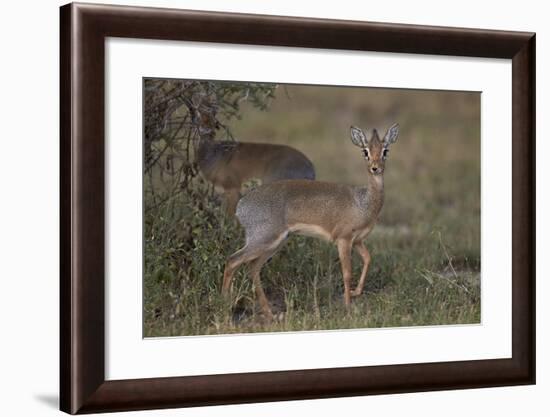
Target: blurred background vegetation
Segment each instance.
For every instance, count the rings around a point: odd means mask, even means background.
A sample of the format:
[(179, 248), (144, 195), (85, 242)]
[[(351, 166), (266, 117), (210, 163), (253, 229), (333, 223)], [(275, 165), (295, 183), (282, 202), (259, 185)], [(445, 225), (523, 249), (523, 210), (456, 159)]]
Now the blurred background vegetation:
[[(163, 336), (380, 327), (480, 323), (480, 94), (475, 92), (454, 92), (394, 89), (224, 83), (149, 79), (144, 81), (144, 301), (144, 337)], [(198, 143), (199, 129), (190, 109), (192, 105), (213, 114), (217, 139), (284, 144), (300, 150), (312, 160), (319, 180), (357, 184), (364, 183), (365, 167), (361, 152), (349, 141), (349, 128), (352, 124), (367, 129), (377, 128), (382, 133), (394, 122), (400, 123), (400, 135), (390, 154), (385, 173), (385, 201), (380, 220), (366, 241), (372, 257), (364, 293), (353, 301), (351, 312), (346, 314), (342, 300), (342, 279), (335, 245), (312, 238), (293, 236), (262, 270), (262, 284), (278, 320), (272, 323), (262, 322), (256, 305), (253, 288), (245, 267), (236, 274), (231, 301), (224, 300), (220, 294), (225, 259), (244, 244), (244, 235), (237, 221), (224, 215), (219, 196), (200, 175), (194, 162), (194, 146)], [(354, 254), (353, 264), (354, 278), (360, 277), (361, 259)]]

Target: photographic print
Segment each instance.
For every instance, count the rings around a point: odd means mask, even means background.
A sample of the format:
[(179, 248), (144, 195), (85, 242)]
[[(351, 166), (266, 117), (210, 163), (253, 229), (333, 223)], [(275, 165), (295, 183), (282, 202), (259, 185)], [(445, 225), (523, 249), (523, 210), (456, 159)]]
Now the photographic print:
[[(60, 409), (71, 414), (504, 386), (535, 383), (535, 113), (535, 33), (355, 21), (71, 3), (60, 8)], [(249, 354), (251, 342), (262, 355)]]
[(155, 337), (468, 324), (480, 324), (480, 258), (480, 92), (398, 89), (149, 78), (143, 79), (143, 336)]

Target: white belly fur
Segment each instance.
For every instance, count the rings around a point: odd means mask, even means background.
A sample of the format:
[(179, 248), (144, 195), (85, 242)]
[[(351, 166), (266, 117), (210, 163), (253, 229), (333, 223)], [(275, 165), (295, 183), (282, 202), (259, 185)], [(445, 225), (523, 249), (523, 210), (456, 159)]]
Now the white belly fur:
[(309, 236), (331, 241), (332, 237), (330, 233), (325, 229), (318, 225), (298, 223), (291, 226), (288, 232), (294, 232), (301, 235)]

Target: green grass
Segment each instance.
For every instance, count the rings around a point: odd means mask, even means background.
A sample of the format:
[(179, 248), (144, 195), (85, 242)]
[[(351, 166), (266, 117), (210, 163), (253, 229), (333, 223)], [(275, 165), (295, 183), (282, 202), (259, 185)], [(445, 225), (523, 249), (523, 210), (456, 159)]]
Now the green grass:
[[(380, 221), (366, 241), (372, 260), (363, 295), (353, 300), (351, 311), (344, 310), (342, 296), (343, 284), (335, 245), (312, 238), (292, 236), (262, 270), (262, 284), (278, 320), (267, 324), (259, 313), (251, 281), (244, 266), (235, 276), (231, 301), (225, 300), (220, 293), (225, 259), (244, 244), (243, 232), (237, 222), (223, 215), (218, 196), (200, 178), (196, 178), (189, 193), (174, 195), (163, 204), (145, 211), (144, 326), (144, 336), (165, 336), (277, 331), (289, 331), (476, 323), (480, 321), (480, 182), (479, 94), (395, 90), (288, 87), (289, 100), (280, 88), (269, 112), (261, 112), (245, 106), (242, 119), (231, 126), (235, 137), (244, 141), (260, 141), (289, 144), (301, 150), (314, 161), (319, 179), (357, 184), (363, 181), (364, 167), (360, 152), (349, 142), (349, 124), (384, 129), (394, 120), (401, 124), (400, 138), (392, 148), (385, 175), (386, 198)], [(356, 282), (361, 272), (361, 259), (354, 253), (353, 275)], [(146, 197), (146, 207), (154, 206)]]

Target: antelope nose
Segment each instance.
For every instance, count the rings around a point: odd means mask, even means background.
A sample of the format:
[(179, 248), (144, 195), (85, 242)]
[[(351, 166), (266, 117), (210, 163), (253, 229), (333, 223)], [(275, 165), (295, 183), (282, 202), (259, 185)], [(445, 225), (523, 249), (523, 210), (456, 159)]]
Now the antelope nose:
[(378, 171), (378, 167), (372, 167), (371, 170), (373, 173), (377, 172)]

